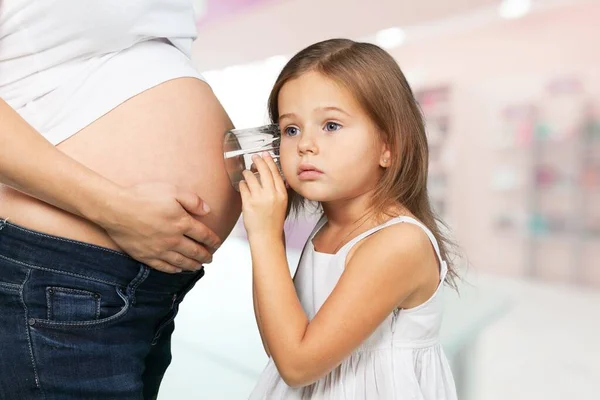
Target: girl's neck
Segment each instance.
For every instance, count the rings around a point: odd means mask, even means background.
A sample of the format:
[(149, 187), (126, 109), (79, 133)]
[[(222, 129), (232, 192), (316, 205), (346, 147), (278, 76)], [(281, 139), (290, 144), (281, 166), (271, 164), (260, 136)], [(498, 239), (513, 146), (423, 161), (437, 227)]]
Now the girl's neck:
[(367, 214), (372, 214), (373, 212), (371, 205), (372, 194), (369, 192), (351, 199), (337, 200), (332, 202), (322, 203), (324, 213), (330, 226), (338, 228), (342, 228), (354, 224), (359, 220), (363, 220), (371, 217)]
[(382, 223), (381, 219), (387, 220), (386, 216), (393, 217), (400, 215), (413, 216), (405, 207), (399, 205), (390, 207), (382, 213), (375, 211), (372, 206), (372, 193), (369, 192), (355, 198), (342, 200), (338, 200), (333, 202), (322, 203), (322, 207), (326, 218), (330, 227), (337, 228), (342, 228), (364, 221), (370, 220), (373, 222)]

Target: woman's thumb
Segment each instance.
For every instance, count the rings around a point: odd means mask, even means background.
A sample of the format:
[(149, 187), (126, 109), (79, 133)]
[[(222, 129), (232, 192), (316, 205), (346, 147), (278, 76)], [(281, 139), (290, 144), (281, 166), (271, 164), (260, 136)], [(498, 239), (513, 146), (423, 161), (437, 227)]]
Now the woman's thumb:
[(179, 190), (176, 196), (176, 199), (188, 213), (200, 216), (204, 216), (210, 212), (210, 207), (196, 194), (192, 192), (181, 190)]

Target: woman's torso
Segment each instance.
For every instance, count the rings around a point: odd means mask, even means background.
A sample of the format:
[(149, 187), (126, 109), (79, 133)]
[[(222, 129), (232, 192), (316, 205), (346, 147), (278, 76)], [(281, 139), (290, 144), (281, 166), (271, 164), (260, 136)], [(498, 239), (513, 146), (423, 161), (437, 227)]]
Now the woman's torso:
[[(60, 0), (52, 2), (5, 0), (0, 7), (0, 95), (60, 150), (102, 175), (122, 185), (151, 181), (163, 181), (193, 190), (210, 205), (212, 211), (203, 221), (223, 238), (230, 232), (240, 214), (240, 199), (230, 184), (224, 168), (222, 153), (222, 135), (232, 125), (224, 110), (206, 83), (202, 81), (188, 59), (195, 33), (191, 0), (162, 0), (102, 1)], [(116, 245), (99, 226), (4, 186), (0, 186), (0, 215), (31, 229), (116, 249)], [(14, 41), (18, 37), (29, 49)]]

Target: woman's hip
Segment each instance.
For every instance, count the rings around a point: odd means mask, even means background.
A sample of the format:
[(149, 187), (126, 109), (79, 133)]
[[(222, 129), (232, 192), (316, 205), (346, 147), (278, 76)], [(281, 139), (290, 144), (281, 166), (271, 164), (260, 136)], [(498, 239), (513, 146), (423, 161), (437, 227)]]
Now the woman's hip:
[[(140, 398), (144, 385), (156, 386), (170, 361), (169, 342), (173, 319), (184, 296), (202, 276), (204, 271), (171, 275), (152, 270), (121, 253), (40, 233), (0, 220), (0, 340), (3, 355), (0, 359), (0, 392), (7, 398), (55, 398), (59, 399), (82, 398)], [(159, 371), (151, 377), (143, 377), (146, 370)]]

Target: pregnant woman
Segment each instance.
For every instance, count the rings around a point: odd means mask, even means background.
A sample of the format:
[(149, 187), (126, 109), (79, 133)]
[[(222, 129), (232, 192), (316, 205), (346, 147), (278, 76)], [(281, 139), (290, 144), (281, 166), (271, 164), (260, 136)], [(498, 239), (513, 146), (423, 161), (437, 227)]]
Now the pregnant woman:
[(192, 0), (65, 0), (43, 1), (5, 0), (0, 2), (0, 394), (1, 399), (154, 399), (171, 358), (170, 339), (179, 302), (204, 273), (203, 267), (234, 226), (240, 214), (240, 198), (230, 185), (222, 157), (222, 137), (232, 126), (228, 116), (189, 58), (196, 30)]

